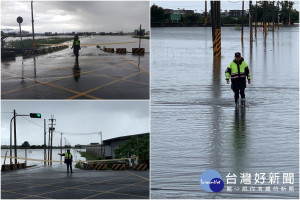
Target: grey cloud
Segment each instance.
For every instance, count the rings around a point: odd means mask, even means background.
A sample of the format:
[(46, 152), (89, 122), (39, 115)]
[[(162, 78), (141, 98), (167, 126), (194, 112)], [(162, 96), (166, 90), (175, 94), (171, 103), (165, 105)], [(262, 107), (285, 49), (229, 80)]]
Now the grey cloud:
[[(50, 31), (54, 32), (71, 31), (114, 31), (119, 30), (128, 31), (132, 31), (140, 24), (147, 29), (149, 29), (149, 1), (142, 2), (136, 1), (132, 2), (128, 1), (121, 2), (107, 1), (100, 2), (96, 1), (78, 1), (48, 2), (45, 1), (41, 2), (34, 2), (34, 14), (36, 30), (42, 32)], [(20, 15), (24, 18), (24, 27), (31, 25), (30, 2), (1, 2), (2, 6), (1, 14), (2, 20), (1, 25), (7, 28), (17, 28), (16, 18)]]
[[(120, 136), (140, 133), (145, 132), (149, 132), (149, 101), (2, 101), (2, 105), (1, 109), (2, 113), (2, 121), (1, 132), (2, 144), (8, 144), (9, 140), (9, 124), (13, 114), (5, 112), (12, 112), (15, 108), (18, 114), (28, 114), (31, 112), (40, 112), (42, 115), (42, 119), (36, 119), (28, 117), (17, 117), (18, 145), (27, 140), (32, 144), (43, 144), (43, 129), (44, 119), (49, 123), (48, 119), (53, 115), (56, 120), (56, 131), (55, 137), (59, 136), (59, 131), (74, 133), (86, 133), (103, 131), (103, 138), (106, 139)], [(64, 136), (73, 144), (86, 144), (100, 140), (98, 135), (74, 135), (70, 134)], [(37, 125), (32, 123), (37, 123)]]

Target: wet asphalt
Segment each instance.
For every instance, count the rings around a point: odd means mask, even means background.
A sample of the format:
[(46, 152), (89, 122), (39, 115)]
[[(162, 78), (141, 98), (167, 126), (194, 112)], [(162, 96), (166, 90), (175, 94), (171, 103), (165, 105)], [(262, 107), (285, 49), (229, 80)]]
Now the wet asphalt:
[(66, 173), (66, 165), (58, 165), (51, 166), (42, 166), (1, 173), (1, 198), (4, 199), (67, 199), (145, 199), (149, 198), (149, 171), (133, 171), (129, 170), (121, 171), (104, 170), (106, 171), (92, 170), (84, 170), (73, 168), (73, 173)]
[[(108, 53), (101, 50), (95, 46), (82, 46), (78, 62), (77, 63), (71, 49), (69, 48), (44, 55), (39, 55), (28, 57), (21, 57), (19, 56), (12, 60), (1, 60), (1, 95), (2, 99), (149, 99), (149, 52), (142, 55)], [(96, 38), (82, 38), (82, 44), (95, 42)], [(126, 38), (123, 40), (130, 40)]]

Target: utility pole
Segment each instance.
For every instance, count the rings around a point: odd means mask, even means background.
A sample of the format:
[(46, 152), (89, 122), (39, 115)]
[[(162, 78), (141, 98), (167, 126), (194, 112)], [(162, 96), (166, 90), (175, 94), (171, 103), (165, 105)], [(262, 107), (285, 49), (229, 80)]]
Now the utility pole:
[(212, 32), (213, 46), (213, 50), (214, 58), (220, 58), (221, 56), (221, 15), (220, 10), (221, 6), (220, 1), (211, 1), (211, 20)]
[(48, 137), (49, 135), (48, 140), (48, 165), (50, 165), (50, 145), (51, 137), (50, 139), (51, 135), (50, 132), (50, 128), (49, 126), (48, 133)]
[[(60, 154), (62, 154), (62, 131), (61, 133), (60, 146)], [(60, 161), (62, 161), (62, 157), (60, 155)], [(61, 163), (62, 165), (62, 162)]]
[(17, 145), (16, 130), (16, 112), (14, 109), (14, 146), (15, 150), (14, 148), (15, 153), (14, 151), (15, 160), (15, 164), (17, 164)]
[(142, 32), (141, 25), (140, 23), (139, 33), (139, 37), (140, 35), (139, 40), (139, 48), (141, 48), (141, 40)]
[(205, 20), (204, 24), (206, 27), (207, 24), (207, 20), (208, 22), (207, 17), (207, 0), (205, 0)]
[(47, 161), (46, 152), (46, 119), (44, 119), (44, 165), (46, 165), (46, 159)]
[(138, 164), (140, 164), (140, 146), (139, 137), (137, 137), (137, 141), (138, 151)]
[[(50, 131), (51, 137), (50, 152), (50, 160), (52, 161), (52, 155), (53, 143), (53, 131), (56, 129), (52, 126), (56, 125), (56, 119), (52, 118), (55, 116), (51, 115), (51, 119), (49, 119), (50, 123), (49, 125), (51, 126)], [(52, 165), (52, 162), (51, 162), (50, 161), (50, 165)]]
[(274, 10), (275, 5), (275, 1), (273, 1), (272, 12), (273, 16), (272, 14), (272, 32), (274, 32), (275, 28), (275, 8)]
[(100, 139), (100, 146), (101, 156), (101, 160), (103, 157), (103, 149), (102, 145), (103, 147), (102, 140), (102, 131), (100, 131), (99, 134), (101, 138)]
[(258, 5), (257, 7), (257, 2), (256, 0), (255, 14), (255, 38), (257, 38), (257, 19), (258, 11), (257, 13)]
[(264, 32), (263, 30), (264, 34), (265, 39), (267, 36), (267, 21), (266, 23), (267, 20), (266, 13), (267, 15), (266, 10), (267, 3), (265, 0), (263, 3), (263, 25), (264, 29), (263, 27)]
[(216, 33), (215, 28), (216, 28), (215, 25), (215, 20), (216, 22), (215, 17), (215, 11), (216, 13), (215, 8), (215, 3), (214, 1), (210, 1), (211, 5), (211, 21), (212, 33), (213, 43), (215, 39), (215, 31)]
[(253, 37), (253, 33), (252, 18), (252, 1), (249, 1), (249, 18), (250, 32), (250, 44), (252, 47)]
[(14, 117), (13, 117), (10, 122), (10, 164), (14, 163), (12, 161), (12, 136), (13, 138), (12, 133), (12, 120), (14, 120)]
[(243, 39), (244, 27), (244, 1), (242, 1), (242, 17), (241, 21), (242, 19), (241, 24), (241, 40), (243, 43)]
[(32, 29), (33, 43), (33, 50), (35, 47), (35, 43), (34, 30), (34, 25), (33, 12), (33, 0), (31, 2), (31, 8), (32, 22)]
[(277, 24), (277, 28), (279, 29), (280, 18), (279, 15), (280, 17), (279, 11), (280, 13), (279, 2), (280, 1), (277, 1), (277, 5), (278, 15)]

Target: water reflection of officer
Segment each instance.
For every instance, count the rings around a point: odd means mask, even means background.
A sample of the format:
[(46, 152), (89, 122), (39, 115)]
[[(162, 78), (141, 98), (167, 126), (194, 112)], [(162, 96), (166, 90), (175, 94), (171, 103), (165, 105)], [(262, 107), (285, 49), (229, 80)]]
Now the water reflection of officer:
[(73, 75), (76, 82), (78, 82), (78, 81), (80, 78), (80, 71), (79, 62), (77, 59), (74, 64), (73, 71)]
[(74, 36), (73, 44), (71, 49), (73, 49), (73, 52), (76, 58), (76, 60), (78, 60), (79, 52), (80, 48), (81, 50), (80, 44), (80, 40), (77, 34)]
[(246, 127), (246, 112), (245, 107), (241, 107), (240, 110), (237, 106), (235, 109), (234, 124), (234, 129), (233, 134), (234, 132), (234, 143), (236, 148), (244, 148), (245, 146)]

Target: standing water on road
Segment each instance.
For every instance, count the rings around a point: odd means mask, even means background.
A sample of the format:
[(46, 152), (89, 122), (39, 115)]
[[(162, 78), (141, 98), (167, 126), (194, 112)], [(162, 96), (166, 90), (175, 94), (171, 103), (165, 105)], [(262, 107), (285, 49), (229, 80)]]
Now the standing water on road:
[[(244, 33), (244, 44), (241, 43), (241, 32), (232, 27), (222, 27), (222, 57), (220, 61), (213, 60), (211, 28), (153, 28), (151, 38), (151, 71), (152, 75), (151, 86), (152, 110), (151, 149), (151, 198), (158, 198), (299, 198), (299, 116), (299, 87), (299, 31), (298, 27), (287, 27), (281, 28), (273, 33), (269, 32), (265, 41), (262, 33), (258, 30), (257, 39), (253, 41), (253, 48), (250, 48), (249, 29), (245, 28)], [(234, 53), (240, 51), (250, 69), (252, 83), (246, 87), (246, 107), (235, 107), (233, 93), (225, 80), (225, 70), (234, 57)], [(220, 193), (209, 193), (204, 191), (199, 184), (200, 174), (209, 169), (217, 170), (221, 174), (225, 187)], [(283, 173), (294, 173), (294, 184), (283, 184)], [(241, 184), (241, 173), (251, 173), (250, 184)], [(228, 185), (226, 175), (232, 176), (237, 175), (235, 185)], [(270, 173), (278, 173), (278, 183), (270, 184)], [(255, 177), (256, 173), (260, 174), (258, 184)], [(261, 177), (261, 173), (265, 173), (265, 179)]]

